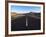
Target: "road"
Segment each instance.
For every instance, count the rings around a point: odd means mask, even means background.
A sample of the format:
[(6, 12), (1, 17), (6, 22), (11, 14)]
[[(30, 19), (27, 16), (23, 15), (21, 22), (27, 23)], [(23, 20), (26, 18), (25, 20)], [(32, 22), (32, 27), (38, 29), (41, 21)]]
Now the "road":
[[(30, 16), (29, 15), (26, 19), (26, 16), (22, 16), (22, 17), (14, 19), (15, 20), (11, 20), (11, 31), (19, 31), (22, 30), (20, 31), (25, 30), (39, 30), (40, 28), (40, 19)], [(27, 21), (26, 22), (26, 20), (27, 20)], [(26, 24), (27, 24), (27, 25), (26, 26)]]

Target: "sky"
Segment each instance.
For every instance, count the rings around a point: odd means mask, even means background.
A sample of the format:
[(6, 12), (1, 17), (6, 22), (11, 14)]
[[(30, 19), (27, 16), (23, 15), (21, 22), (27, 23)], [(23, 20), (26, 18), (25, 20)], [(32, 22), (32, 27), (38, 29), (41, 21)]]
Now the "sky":
[(23, 6), (11, 5), (11, 12), (22, 13), (29, 13), (30, 12), (39, 13), (41, 9), (39, 6)]

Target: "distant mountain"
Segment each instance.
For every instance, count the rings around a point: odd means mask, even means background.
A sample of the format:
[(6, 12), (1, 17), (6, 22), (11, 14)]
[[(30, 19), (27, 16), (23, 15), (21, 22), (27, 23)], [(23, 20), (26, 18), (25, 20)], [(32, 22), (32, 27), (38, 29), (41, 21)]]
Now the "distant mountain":
[(34, 16), (32, 15), (40, 17), (40, 12), (38, 13), (34, 12), (30, 12), (25, 14), (20, 14), (16, 12), (15, 14), (15, 12), (11, 12), (12, 17), (13, 16), (19, 15), (23, 16), (22, 15), (30, 16), (28, 15)]
[(40, 17), (40, 11), (39, 13), (31, 12), (30, 12), (32, 15)]
[(36, 16), (40, 17), (40, 12), (38, 13), (32, 12), (27, 13), (22, 15), (32, 16)]
[(24, 14), (17, 13), (13, 12), (11, 12), (11, 15), (14, 16), (24, 16), (22, 15), (29, 16), (35, 16), (40, 17), (40, 11), (39, 13), (31, 12)]

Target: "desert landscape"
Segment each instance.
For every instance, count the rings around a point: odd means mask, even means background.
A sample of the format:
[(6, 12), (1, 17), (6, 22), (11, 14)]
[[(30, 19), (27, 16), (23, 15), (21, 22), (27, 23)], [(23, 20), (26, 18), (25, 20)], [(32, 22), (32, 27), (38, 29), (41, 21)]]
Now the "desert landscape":
[(15, 12), (11, 12), (11, 19), (14, 18), (12, 19), (16, 18), (20, 17), (19, 18), (26, 15), (27, 16), (29, 16), (35, 18), (40, 19), (40, 12), (38, 13), (32, 12), (24, 14), (20, 14)]
[[(15, 12), (11, 12), (11, 31), (15, 31), (24, 30), (39, 30), (40, 28), (40, 16), (41, 18), (40, 13), (39, 11), (39, 13), (31, 12), (24, 14), (19, 14), (18, 12), (18, 14)], [(25, 25), (28, 24), (28, 26)]]

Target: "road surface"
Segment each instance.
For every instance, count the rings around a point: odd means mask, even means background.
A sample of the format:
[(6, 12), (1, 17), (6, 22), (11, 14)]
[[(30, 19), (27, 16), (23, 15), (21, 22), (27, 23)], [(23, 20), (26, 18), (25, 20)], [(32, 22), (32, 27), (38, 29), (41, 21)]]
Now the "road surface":
[[(22, 16), (22, 17), (12, 20), (11, 21), (11, 31), (17, 31), (28, 30), (40, 30), (40, 19), (28, 16), (26, 19), (26, 16)], [(27, 19), (27, 23), (26, 21)], [(26, 24), (27, 24), (27, 25), (26, 26)]]

